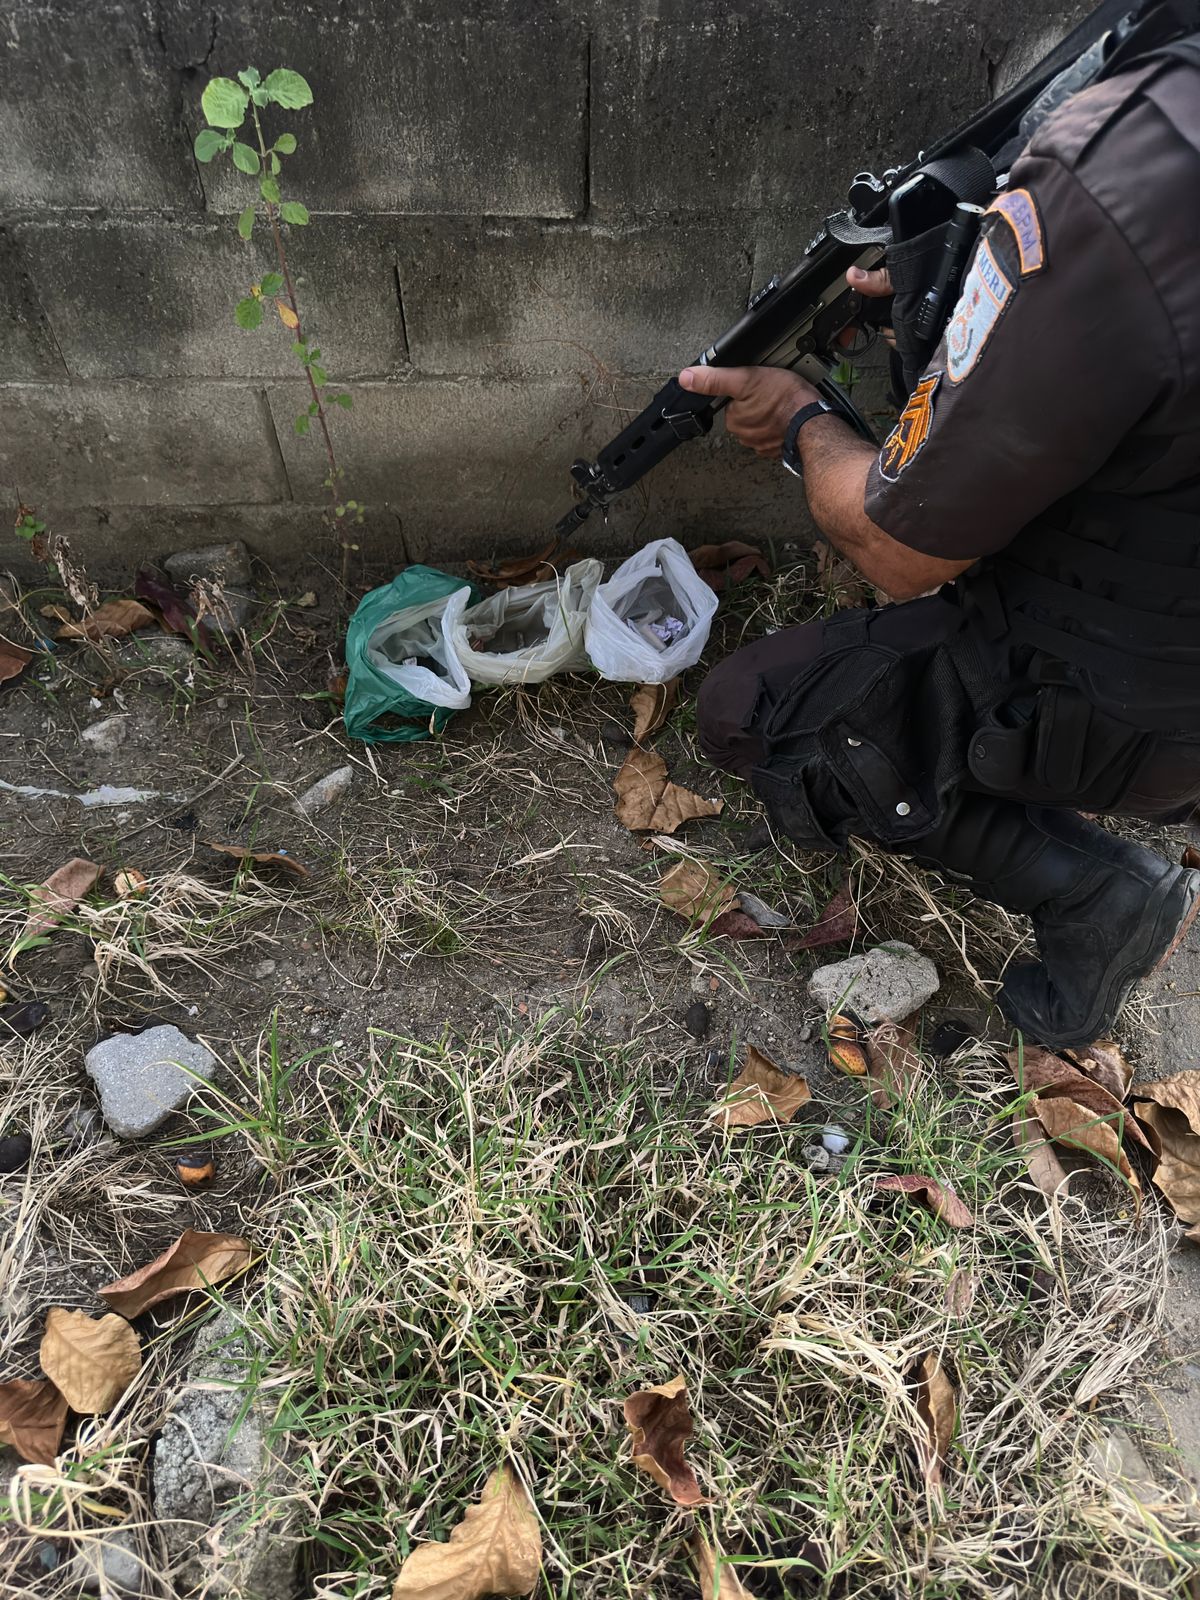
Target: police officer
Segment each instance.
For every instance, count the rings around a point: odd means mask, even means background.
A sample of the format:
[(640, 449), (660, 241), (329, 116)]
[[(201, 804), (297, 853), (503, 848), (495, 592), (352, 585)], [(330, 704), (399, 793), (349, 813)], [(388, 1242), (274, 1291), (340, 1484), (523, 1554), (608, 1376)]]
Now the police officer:
[[(1103, 812), (1165, 822), (1185, 818), (1200, 796), (1200, 34), (1162, 47), (1071, 97), (1037, 129), (984, 218), (974, 256), (943, 337), (879, 453), (821, 407), (815, 389), (783, 369), (692, 367), (680, 376), (685, 388), (729, 397), (727, 428), (741, 442), (802, 472), (812, 517), (827, 540), (897, 603), (783, 631), (738, 650), (707, 677), (698, 699), (700, 742), (710, 760), (751, 780), (777, 826), (806, 849), (843, 849), (853, 833), (968, 882), (976, 893), (1032, 918), (1040, 959), (1011, 969), (998, 998), (1006, 1015), (1029, 1036), (1056, 1047), (1105, 1035), (1134, 984), (1176, 949), (1200, 907), (1200, 873), (1175, 866), (1080, 814)], [(888, 275), (850, 270), (850, 282), (868, 296), (890, 294)]]

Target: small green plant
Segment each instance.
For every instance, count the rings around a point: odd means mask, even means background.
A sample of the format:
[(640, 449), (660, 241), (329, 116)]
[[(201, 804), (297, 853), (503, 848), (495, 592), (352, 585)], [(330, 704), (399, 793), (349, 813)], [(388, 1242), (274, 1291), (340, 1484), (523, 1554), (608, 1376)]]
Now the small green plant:
[[(311, 397), (306, 409), (293, 420), (295, 433), (306, 436), (316, 422), (330, 469), (323, 483), (330, 496), (329, 523), (340, 548), (342, 584), (347, 586), (351, 553), (359, 548), (350, 530), (364, 520), (361, 503), (341, 496), (342, 470), (338, 464), (328, 424), (328, 404), (350, 409), (354, 401), (347, 392), (331, 392), (320, 349), (311, 345), (304, 332), (281, 224), (306, 227), (311, 217), (301, 202), (282, 198), (283, 162), (297, 151), (299, 141), (291, 131), (280, 132), (268, 148), (260, 114), (268, 105), (295, 112), (313, 104), (312, 90), (301, 73), (278, 67), (264, 79), (256, 68), (247, 67), (234, 78), (213, 77), (204, 88), (201, 105), (208, 126), (197, 135), (193, 146), (197, 160), (205, 164), (226, 153), (239, 173), (257, 181), (258, 199), (244, 206), (236, 223), (240, 237), (249, 243), (261, 210), (271, 231), (278, 270), (264, 273), (237, 303), (234, 314), (238, 327), (249, 332), (258, 328), (272, 303), (283, 327), (292, 337), (291, 349), (305, 372)], [(253, 144), (240, 137), (249, 113)]]

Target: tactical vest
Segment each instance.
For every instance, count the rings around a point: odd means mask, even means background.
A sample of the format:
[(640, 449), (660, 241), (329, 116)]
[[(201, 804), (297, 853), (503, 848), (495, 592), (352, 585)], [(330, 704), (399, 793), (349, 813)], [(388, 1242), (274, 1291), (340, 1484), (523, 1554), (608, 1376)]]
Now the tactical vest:
[[(1004, 550), (965, 575), (958, 585), (967, 607), (978, 612), (987, 632), (1032, 648), (1034, 675), (1052, 682), (1058, 665), (1096, 704), (1141, 726), (1200, 741), (1200, 465), (1196, 477), (1160, 497), (1143, 498), (1078, 489), (1024, 529)], [(1174, 42), (1151, 56), (1182, 58), (1200, 68), (1200, 34)]]

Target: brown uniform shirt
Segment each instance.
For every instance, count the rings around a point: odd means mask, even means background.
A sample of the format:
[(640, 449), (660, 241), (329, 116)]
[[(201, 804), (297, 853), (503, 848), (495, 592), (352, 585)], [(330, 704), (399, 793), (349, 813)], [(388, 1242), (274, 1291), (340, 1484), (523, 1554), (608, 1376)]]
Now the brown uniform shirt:
[(1048, 120), (1013, 166), (1009, 183), (984, 219), (979, 243), (945, 336), (869, 474), (864, 509), (879, 527), (910, 548), (945, 559), (973, 559), (996, 552), (1057, 499), (1080, 486), (1172, 504), (1172, 491), (1200, 480), (1200, 70), (1186, 63), (1160, 60), (1080, 92)]

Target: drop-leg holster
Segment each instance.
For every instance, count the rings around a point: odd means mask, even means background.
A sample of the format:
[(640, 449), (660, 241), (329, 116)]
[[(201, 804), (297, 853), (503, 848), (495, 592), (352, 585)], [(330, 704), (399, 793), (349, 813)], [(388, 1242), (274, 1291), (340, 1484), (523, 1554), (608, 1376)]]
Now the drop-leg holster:
[(978, 895), (1032, 918), (1040, 959), (1014, 967), (997, 997), (1004, 1014), (1031, 1038), (1052, 1047), (1086, 1043), (1107, 1034), (1133, 986), (1174, 949), (1200, 908), (1200, 872), (1173, 866), (1145, 848), (1116, 836), (1072, 811), (1025, 806), (1018, 802), (962, 791), (951, 797), (939, 828), (903, 849), (923, 865), (933, 866), (966, 881)]

